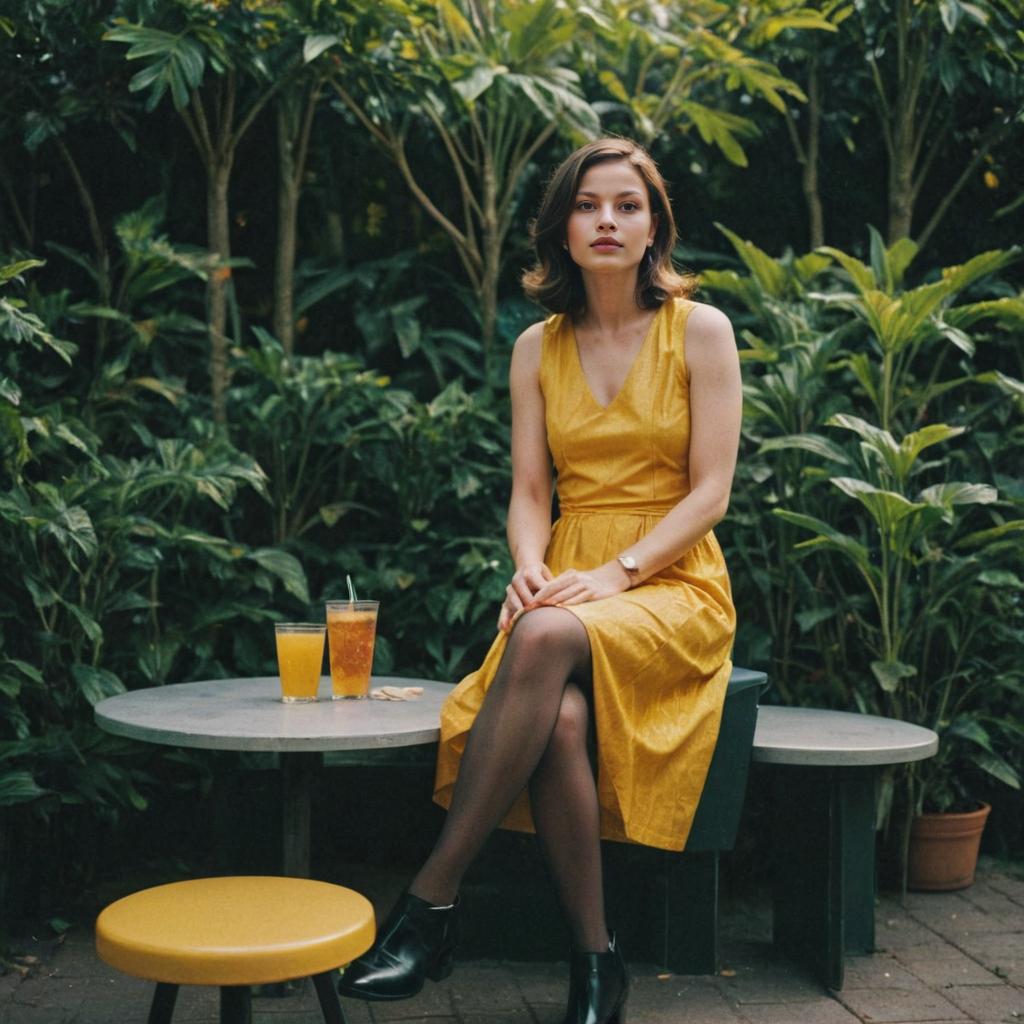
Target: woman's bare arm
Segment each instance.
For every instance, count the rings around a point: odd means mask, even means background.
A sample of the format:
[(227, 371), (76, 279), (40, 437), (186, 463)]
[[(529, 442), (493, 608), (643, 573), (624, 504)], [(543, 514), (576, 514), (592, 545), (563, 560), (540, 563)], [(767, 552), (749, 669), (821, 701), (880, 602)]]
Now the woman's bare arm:
[(533, 595), (553, 576), (543, 560), (551, 534), (552, 470), (546, 434), (544, 400), (540, 387), (539, 376), (543, 323), (537, 323), (528, 328), (516, 341), (511, 359), (510, 384), (512, 407), (512, 490), (507, 519), (507, 536), (516, 571), (507, 589), (498, 624), (500, 629), (507, 630), (515, 614), (533, 600)]
[(632, 555), (640, 566), (633, 581), (616, 559), (590, 570), (573, 569), (559, 575), (535, 594), (534, 601), (546, 604), (575, 604), (617, 594), (678, 560), (723, 517), (727, 509), (736, 462), (742, 413), (742, 395), (739, 362), (731, 323), (723, 313), (702, 303), (690, 312), (686, 332), (686, 359), (689, 375), (690, 409), (691, 416), (689, 457), (690, 491), (651, 531), (620, 554)]

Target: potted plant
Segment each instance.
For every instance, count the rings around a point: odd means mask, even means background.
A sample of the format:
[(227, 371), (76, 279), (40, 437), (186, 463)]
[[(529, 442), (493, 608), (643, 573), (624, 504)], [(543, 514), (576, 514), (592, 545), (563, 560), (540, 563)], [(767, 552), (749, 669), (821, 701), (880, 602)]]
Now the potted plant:
[[(817, 677), (833, 687), (815, 698), (924, 725), (941, 734), (938, 758), (891, 772), (880, 801), (885, 818), (896, 805), (904, 873), (913, 820), (926, 812), (970, 810), (968, 786), (981, 774), (1019, 788), (1019, 771), (1005, 755), (1020, 746), (1020, 731), (1001, 696), (1019, 687), (1020, 629), (1007, 616), (1021, 602), (1020, 483), (1011, 474), (1020, 461), (1021, 438), (1014, 433), (1014, 405), (1024, 397), (1024, 384), (995, 371), (975, 373), (972, 364), (976, 341), (966, 330), (984, 321), (1000, 324), (1024, 321), (1024, 301), (1014, 296), (956, 304), (965, 291), (1017, 258), (1017, 250), (984, 253), (916, 288), (903, 288), (903, 278), (917, 247), (907, 238), (888, 248), (872, 228), (870, 265), (834, 248), (820, 248), (813, 256), (777, 261), (727, 232), (751, 277), (742, 279), (732, 271), (710, 273), (707, 284), (738, 297), (754, 315), (757, 334), (747, 331), (748, 359), (766, 366), (746, 387), (747, 415), (765, 434), (755, 455), (776, 460), (756, 468), (762, 496), (788, 528), (812, 534), (785, 554), (792, 616), (820, 664)], [(813, 292), (810, 280), (839, 272), (844, 284)], [(809, 648), (794, 655), (788, 642), (782, 677)], [(821, 356), (827, 357), (827, 394), (820, 394)], [(804, 411), (788, 433), (778, 431), (797, 408)], [(801, 399), (818, 388), (818, 415)], [(806, 690), (785, 677), (782, 682), (800, 697)], [(932, 422), (939, 413), (956, 422)], [(1001, 497), (996, 480), (1008, 487)]]

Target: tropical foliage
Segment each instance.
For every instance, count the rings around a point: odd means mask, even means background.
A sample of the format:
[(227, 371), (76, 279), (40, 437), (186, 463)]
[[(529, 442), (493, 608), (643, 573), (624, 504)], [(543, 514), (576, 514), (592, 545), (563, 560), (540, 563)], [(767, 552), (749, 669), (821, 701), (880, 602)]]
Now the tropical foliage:
[(917, 248), (907, 239), (888, 249), (872, 230), (869, 264), (834, 248), (779, 262), (727, 231), (748, 272), (709, 271), (705, 283), (753, 316), (748, 341), (745, 434), (750, 456), (741, 460), (738, 509), (731, 532), (749, 582), (769, 612), (760, 640), (763, 653), (772, 641), (773, 677), (787, 699), (857, 708), (927, 725), (941, 733), (943, 755), (907, 776), (907, 809), (942, 808), (970, 799), (971, 767), (1013, 788), (1020, 788), (1020, 762), (1011, 763), (1022, 733), (1014, 712), (1024, 691), (1024, 676), (1013, 651), (1021, 635), (1019, 534), (1024, 528), (1018, 432), (1002, 433), (1022, 408), (1024, 382), (998, 368), (980, 369), (979, 346), (1004, 347), (1024, 322), (1024, 300), (1004, 294), (994, 275), (1019, 258), (1017, 250), (983, 253), (912, 288), (904, 282)]
[(454, 679), (486, 648), (510, 566), (502, 537), (508, 479), (506, 367), (510, 342), (539, 312), (523, 300), (515, 278), (529, 259), (529, 220), (546, 176), (575, 142), (605, 130), (643, 138), (669, 177), (685, 241), (678, 261), (705, 272), (706, 295), (733, 315), (745, 365), (745, 436), (732, 509), (722, 529), (741, 615), (736, 661), (769, 669), (774, 699), (901, 715), (942, 731), (942, 754), (892, 790), (907, 808), (1018, 785), (1022, 762), (1021, 479), (1021, 229), (1019, 0), (845, 3), (583, 0), (14, 0), (0, 22), (0, 421), (0, 833), (0, 906), (29, 911), (16, 846), (45, 835), (53, 857), (32, 867), (57, 883), (90, 873), (90, 857), (65, 857), (145, 807), (158, 787), (197, 788), (208, 776), (203, 759), (114, 740), (92, 725), (92, 704), (121, 689), (274, 670), (269, 624), (314, 615), (348, 573), (383, 604), (377, 670)]

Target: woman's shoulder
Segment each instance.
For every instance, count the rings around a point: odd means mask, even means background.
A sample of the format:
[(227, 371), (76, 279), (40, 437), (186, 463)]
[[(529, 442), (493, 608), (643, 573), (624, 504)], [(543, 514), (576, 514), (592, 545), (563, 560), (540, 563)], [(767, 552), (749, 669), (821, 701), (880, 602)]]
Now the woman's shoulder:
[(709, 374), (717, 376), (724, 372), (731, 373), (738, 360), (737, 348), (732, 324), (727, 315), (716, 307), (705, 303), (691, 301), (686, 316), (682, 347), (685, 354), (686, 371), (692, 382), (696, 373), (703, 379)]
[(674, 315), (685, 317), (688, 342), (695, 332), (705, 335), (721, 335), (726, 333), (732, 337), (732, 325), (727, 315), (716, 307), (706, 303), (680, 297), (667, 299), (673, 306)]
[(512, 358), (512, 364), (513, 370), (538, 370), (540, 365), (544, 339), (549, 324), (555, 317), (550, 317), (546, 320), (537, 322), (532, 324), (519, 334), (513, 345)]
[(514, 343), (513, 352), (513, 357), (528, 360), (539, 363), (541, 356), (545, 339), (557, 332), (564, 319), (565, 314), (552, 314), (544, 320), (535, 322), (528, 327), (519, 335)]

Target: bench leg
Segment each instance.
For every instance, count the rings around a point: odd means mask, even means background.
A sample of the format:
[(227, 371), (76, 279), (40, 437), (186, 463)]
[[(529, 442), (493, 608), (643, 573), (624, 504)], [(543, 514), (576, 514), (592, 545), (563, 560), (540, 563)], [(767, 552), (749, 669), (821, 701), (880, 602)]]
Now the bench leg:
[(679, 974), (716, 974), (718, 967), (718, 912), (719, 864), (717, 850), (688, 854), (664, 853), (665, 898), (664, 903), (664, 931), (659, 959), (669, 971)]
[(338, 974), (337, 970), (314, 975), (313, 980), (325, 1024), (346, 1024), (336, 988)]
[(249, 986), (220, 986), (220, 1024), (251, 1024), (251, 995)]
[(156, 983), (149, 1013), (147, 1020), (148, 1024), (170, 1024), (175, 1006), (179, 985), (164, 983)]
[(844, 955), (848, 952), (871, 952), (874, 948), (875, 858), (874, 811), (875, 769), (804, 768), (774, 765), (775, 787), (773, 803), (773, 935), (776, 945), (788, 955), (808, 965), (821, 982), (831, 989), (842, 989), (844, 973)]

